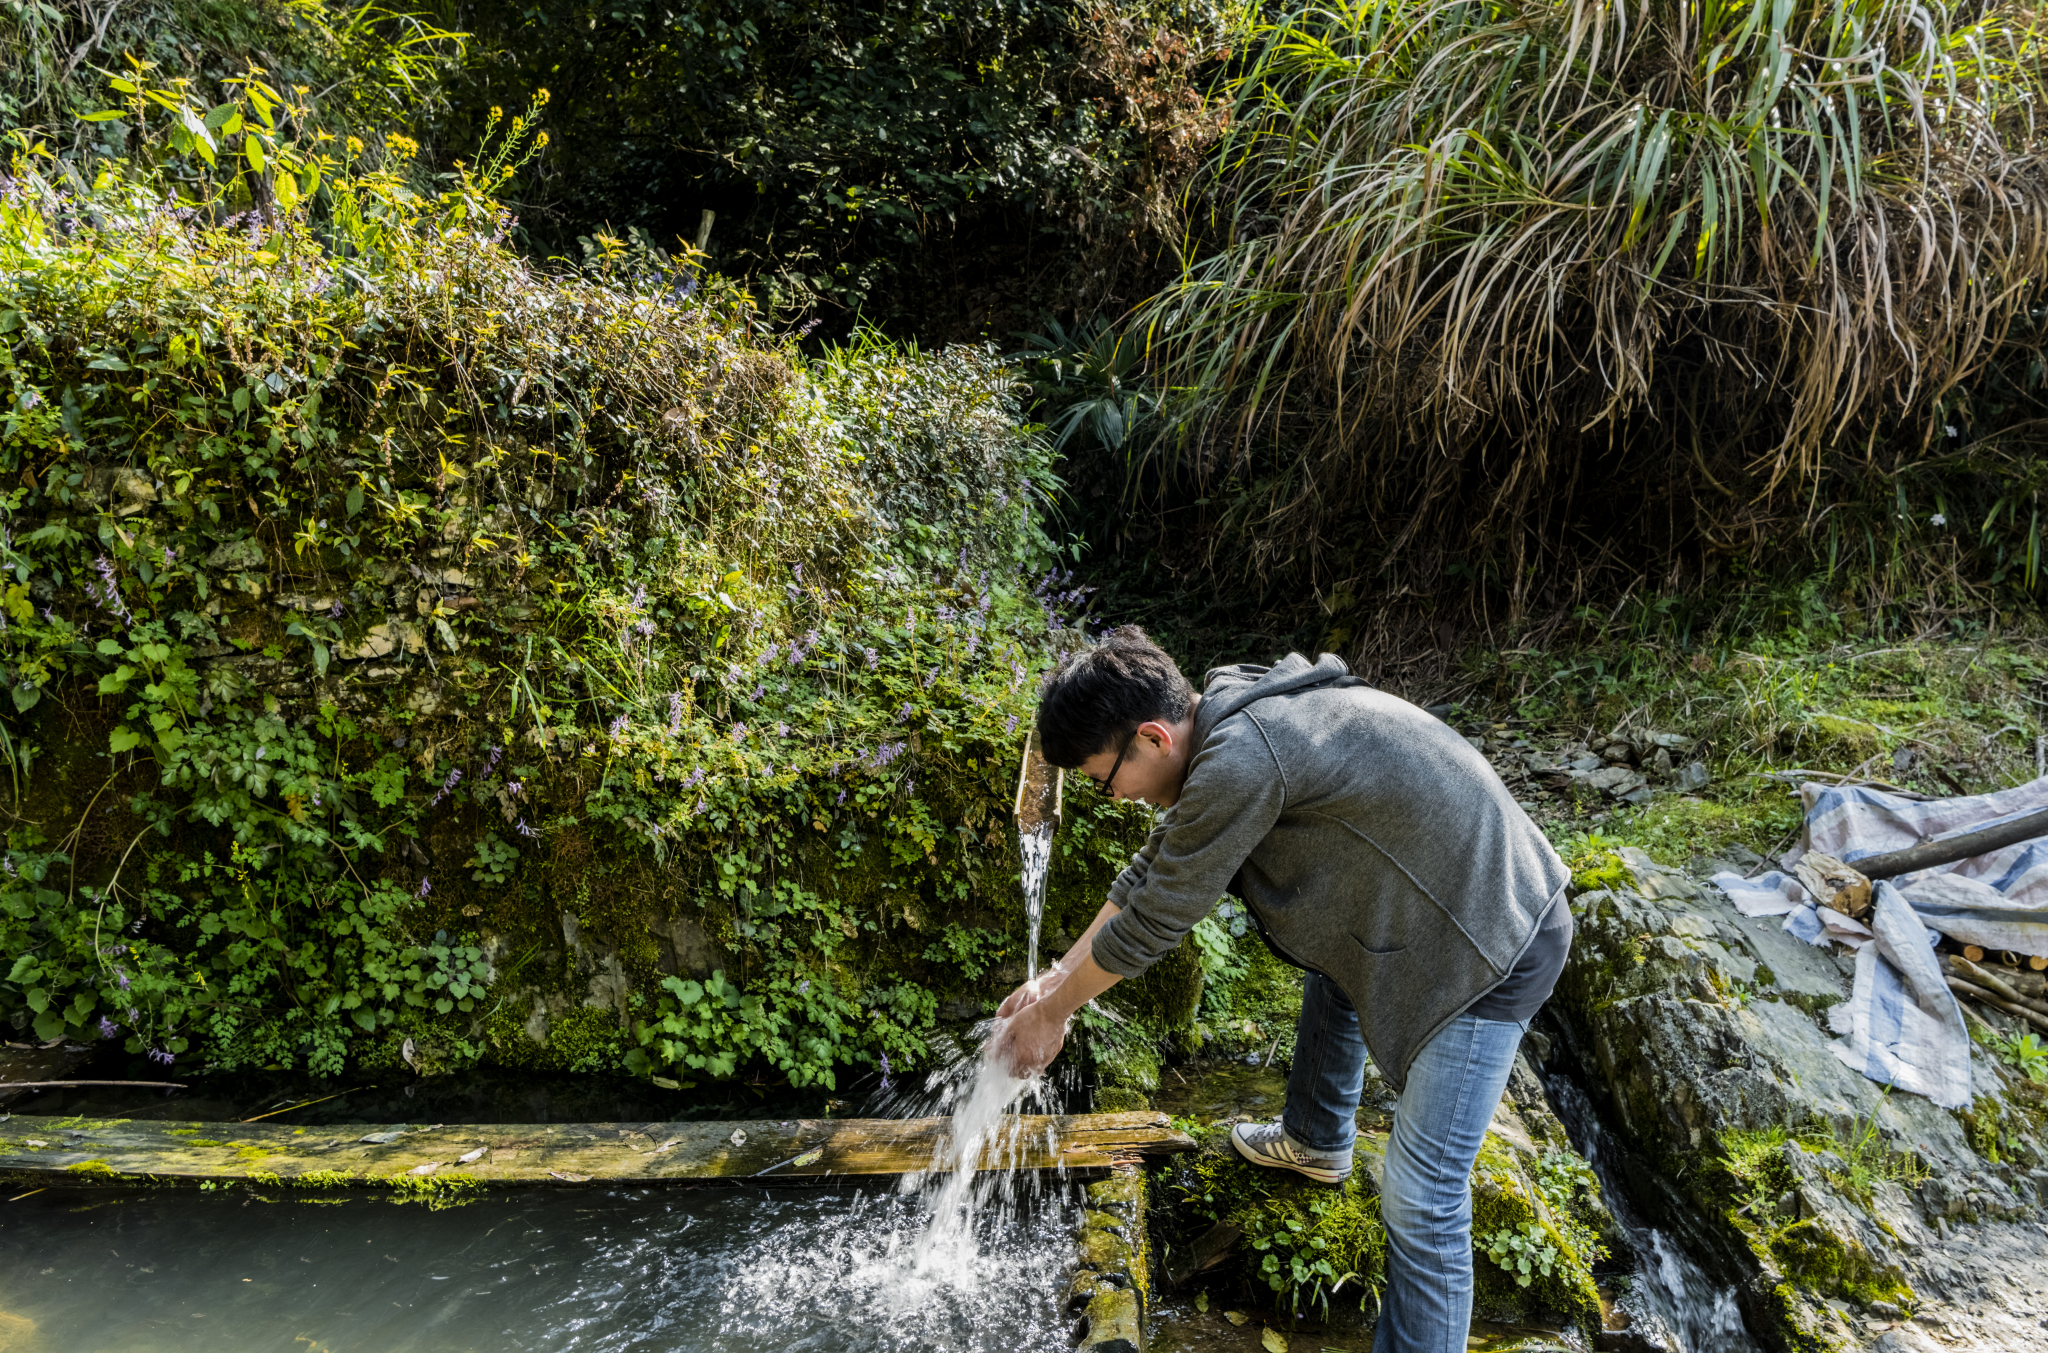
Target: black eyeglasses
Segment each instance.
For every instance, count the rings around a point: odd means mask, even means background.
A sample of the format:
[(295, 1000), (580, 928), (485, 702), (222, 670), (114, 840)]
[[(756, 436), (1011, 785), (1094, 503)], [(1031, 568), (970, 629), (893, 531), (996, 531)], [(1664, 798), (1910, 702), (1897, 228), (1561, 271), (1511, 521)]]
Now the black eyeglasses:
[(1087, 777), (1098, 790), (1105, 794), (1113, 794), (1113, 783), (1122, 763), (1135, 741), (1138, 730), (1134, 729), (1126, 737), (1110, 770), (1100, 781), (1091, 776)]

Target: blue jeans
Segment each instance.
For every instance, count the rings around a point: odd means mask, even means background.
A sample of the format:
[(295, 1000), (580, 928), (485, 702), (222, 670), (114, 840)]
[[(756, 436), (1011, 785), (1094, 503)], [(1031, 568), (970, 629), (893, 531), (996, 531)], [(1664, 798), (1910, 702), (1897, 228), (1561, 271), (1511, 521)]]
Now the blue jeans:
[[(1381, 1186), (1381, 1214), (1388, 1241), (1386, 1283), (1373, 1353), (1465, 1353), (1473, 1295), (1470, 1170), (1507, 1082), (1524, 1031), (1521, 1025), (1462, 1015), (1441, 1030), (1413, 1061), (1395, 1111)], [(1314, 1152), (1339, 1152), (1352, 1145), (1366, 1057), (1355, 1009), (1336, 984), (1319, 973), (1307, 974), (1283, 1124), (1292, 1138)]]

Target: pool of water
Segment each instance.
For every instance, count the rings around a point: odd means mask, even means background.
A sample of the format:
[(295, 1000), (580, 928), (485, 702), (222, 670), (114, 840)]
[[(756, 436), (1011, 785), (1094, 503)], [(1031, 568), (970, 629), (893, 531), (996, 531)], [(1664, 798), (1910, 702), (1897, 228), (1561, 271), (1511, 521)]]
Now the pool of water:
[(936, 1253), (919, 1253), (932, 1203), (916, 1193), (687, 1189), (542, 1190), (506, 1193), (442, 1211), (359, 1196), (296, 1197), (263, 1190), (123, 1192), (49, 1189), (0, 1204), (0, 1353), (216, 1353), (243, 1348), (315, 1353), (438, 1353), (601, 1349), (609, 1353), (763, 1353), (767, 1350), (896, 1353), (938, 1349), (1001, 1353), (1065, 1350), (1071, 1327), (1058, 1310), (1078, 1201), (1058, 1187), (976, 1215), (971, 1235)]

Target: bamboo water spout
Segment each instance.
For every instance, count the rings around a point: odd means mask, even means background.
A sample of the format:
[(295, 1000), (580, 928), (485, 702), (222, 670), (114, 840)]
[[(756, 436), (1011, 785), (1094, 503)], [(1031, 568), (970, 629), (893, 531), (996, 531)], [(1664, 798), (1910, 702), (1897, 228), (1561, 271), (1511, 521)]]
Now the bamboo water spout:
[(1050, 861), (1053, 835), (1062, 812), (1064, 771), (1051, 765), (1039, 751), (1034, 730), (1027, 733), (1022, 750), (1018, 787), (1013, 811), (1017, 819), (1022, 870), (1021, 878), (1028, 926), (1027, 979), (1035, 979), (1046, 879)]

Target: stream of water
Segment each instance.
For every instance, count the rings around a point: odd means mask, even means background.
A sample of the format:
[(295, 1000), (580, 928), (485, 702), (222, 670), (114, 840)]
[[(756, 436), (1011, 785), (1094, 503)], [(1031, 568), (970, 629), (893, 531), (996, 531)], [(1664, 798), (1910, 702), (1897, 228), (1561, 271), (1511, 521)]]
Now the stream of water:
[(1019, 830), (1019, 841), (1022, 866), (1022, 887), (1028, 928), (1027, 979), (1036, 979), (1038, 967), (1038, 953), (1047, 877), (1051, 858), (1054, 823), (1048, 820), (1029, 831)]
[(1636, 1210), (1623, 1186), (1615, 1144), (1583, 1091), (1565, 1076), (1547, 1076), (1544, 1085), (1577, 1150), (1587, 1159), (1599, 1180), (1606, 1203), (1638, 1260), (1629, 1292), (1618, 1303), (1631, 1319), (1630, 1330), (1646, 1345), (1674, 1353), (1760, 1353), (1748, 1331), (1730, 1289), (1715, 1282), (1662, 1231), (1648, 1224)]

